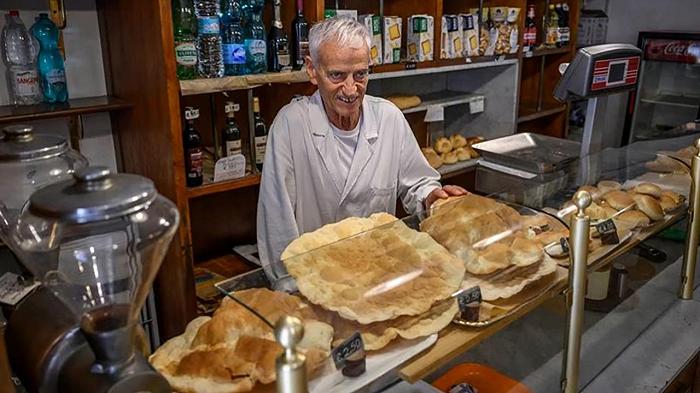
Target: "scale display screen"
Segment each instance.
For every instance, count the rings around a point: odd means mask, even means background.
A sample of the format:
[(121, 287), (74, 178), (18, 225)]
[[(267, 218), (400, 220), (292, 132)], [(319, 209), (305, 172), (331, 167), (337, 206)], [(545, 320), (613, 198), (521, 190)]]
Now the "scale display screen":
[(608, 88), (629, 85), (635, 85), (637, 81), (640, 62), (640, 56), (626, 57), (628, 58), (599, 60), (594, 63), (594, 71), (591, 86), (591, 91), (597, 91)]

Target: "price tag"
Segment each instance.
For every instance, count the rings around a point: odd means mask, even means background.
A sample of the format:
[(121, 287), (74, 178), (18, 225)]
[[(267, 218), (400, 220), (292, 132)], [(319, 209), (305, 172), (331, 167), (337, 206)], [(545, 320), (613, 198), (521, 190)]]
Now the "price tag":
[(355, 332), (352, 336), (347, 339), (337, 347), (333, 349), (331, 355), (337, 370), (342, 369), (349, 358), (354, 354), (356, 354), (364, 356), (364, 344), (360, 332)]
[(186, 111), (185, 112), (185, 119), (188, 120), (193, 120), (199, 118), (199, 110), (194, 108), (188, 107)]
[(236, 104), (232, 102), (228, 102), (225, 106), (225, 112), (226, 114), (234, 112), (238, 112), (240, 109), (240, 108), (239, 104)]
[(475, 286), (461, 293), (457, 298), (461, 319), (468, 321), (477, 322), (479, 319), (480, 304), (482, 300), (481, 292), (479, 286)]
[(427, 108), (426, 113), (424, 118), (424, 122), (440, 122), (444, 121), (444, 107), (441, 105), (429, 105)]
[(233, 179), (240, 178), (245, 175), (245, 168), (246, 158), (241, 154), (236, 154), (231, 156), (222, 158), (216, 162), (214, 170), (214, 182), (216, 182)]
[(39, 282), (29, 281), (24, 281), (19, 275), (9, 272), (3, 275), (0, 279), (0, 303), (6, 304), (11, 306), (15, 305), (37, 287), (39, 286)]
[(619, 244), (620, 241), (617, 232), (616, 225), (611, 218), (596, 225), (596, 229), (601, 236), (602, 244), (607, 245), (612, 245)]
[(405, 64), (405, 69), (408, 70), (415, 70), (417, 67), (417, 62), (408, 62), (406, 63)]
[(484, 111), (484, 98), (482, 97), (478, 97), (473, 99), (469, 102), (469, 106), (470, 114), (475, 114), (480, 113)]

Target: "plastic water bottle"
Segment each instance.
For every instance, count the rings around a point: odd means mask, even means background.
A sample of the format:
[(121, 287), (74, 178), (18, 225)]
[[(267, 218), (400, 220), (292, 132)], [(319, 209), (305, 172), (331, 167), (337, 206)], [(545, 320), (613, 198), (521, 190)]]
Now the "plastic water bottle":
[(222, 42), (220, 34), (220, 5), (219, 0), (195, 0), (195, 14), (197, 18), (197, 40), (198, 62), (198, 69), (200, 76), (208, 78), (215, 78), (224, 76), (224, 66), (222, 54)]
[(243, 34), (244, 42), (246, 50), (246, 73), (251, 74), (263, 73), (267, 71), (267, 48), (265, 27), (262, 20), (262, 14), (264, 6), (264, 0), (245, 0), (242, 5), (243, 11), (245, 18), (245, 28)]
[(222, 30), (221, 34), (223, 42), (222, 46), (223, 50), (224, 74), (228, 76), (233, 75), (241, 75), (245, 73), (246, 53), (242, 31), (241, 18), (241, 5), (239, 0), (222, 0), (222, 19), (221, 17)]
[(37, 51), (36, 46), (19, 16), (19, 12), (15, 10), (5, 14), (6, 23), (2, 31), (1, 43), (2, 57), (7, 68), (6, 73), (7, 83), (11, 104), (16, 105), (30, 105), (40, 103), (42, 98), (38, 74), (35, 63)]
[(32, 35), (36, 38), (40, 45), (37, 63), (45, 102), (52, 103), (63, 103), (68, 101), (68, 95), (64, 63), (62, 55), (58, 47), (59, 32), (54, 22), (49, 19), (47, 13), (41, 13), (39, 17), (31, 28)]

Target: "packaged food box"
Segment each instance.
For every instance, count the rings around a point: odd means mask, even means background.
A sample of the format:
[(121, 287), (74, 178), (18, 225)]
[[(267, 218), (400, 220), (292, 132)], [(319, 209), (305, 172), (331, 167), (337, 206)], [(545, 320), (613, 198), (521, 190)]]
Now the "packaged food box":
[(456, 15), (443, 15), (442, 18), (441, 41), (441, 59), (453, 59), (459, 57), (463, 57), (463, 50), (461, 26)]
[(464, 57), (475, 56), (479, 55), (478, 25), (475, 14), (459, 14), (458, 16), (462, 32), (462, 37), (464, 53)]
[(396, 63), (400, 62), (401, 46), (402, 18), (397, 16), (385, 16), (383, 19), (383, 31), (384, 35), (383, 40), (383, 50), (384, 54), (383, 61), (384, 64)]
[(356, 20), (358, 20), (358, 14), (357, 10), (339, 9), (325, 9), (324, 12), (324, 18), (339, 17), (347, 17)]
[(408, 60), (418, 62), (429, 61), (433, 60), (434, 54), (434, 20), (432, 16), (428, 15), (414, 15), (409, 18), (407, 29), (407, 56)]
[(383, 59), (382, 45), (381, 18), (378, 15), (370, 14), (360, 15), (358, 19), (367, 29), (371, 38), (371, 43), (370, 54), (371, 60), (373, 65), (382, 64)]

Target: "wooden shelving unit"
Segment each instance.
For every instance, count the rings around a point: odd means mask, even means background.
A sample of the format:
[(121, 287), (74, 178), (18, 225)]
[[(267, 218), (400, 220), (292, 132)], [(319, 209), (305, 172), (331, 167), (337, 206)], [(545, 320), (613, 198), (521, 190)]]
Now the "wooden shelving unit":
[(242, 178), (206, 184), (195, 187), (191, 187), (187, 189), (187, 197), (191, 199), (216, 193), (230, 191), (259, 184), (260, 182), (260, 174), (251, 174)]
[(521, 114), (518, 118), (517, 123), (524, 123), (539, 119), (563, 112), (567, 110), (567, 105), (563, 104), (557, 105), (550, 108), (545, 108), (538, 110), (531, 107), (523, 106), (521, 103), (520, 112)]
[(0, 106), (0, 124), (5, 123), (14, 123), (56, 118), (76, 116), (93, 113), (115, 111), (130, 108), (133, 104), (127, 100), (111, 96), (100, 96), (96, 97), (90, 97), (71, 99), (65, 104), (41, 104), (26, 106), (14, 106), (10, 105)]

